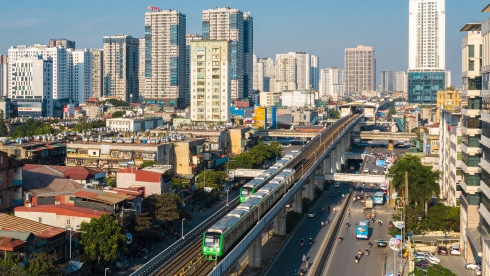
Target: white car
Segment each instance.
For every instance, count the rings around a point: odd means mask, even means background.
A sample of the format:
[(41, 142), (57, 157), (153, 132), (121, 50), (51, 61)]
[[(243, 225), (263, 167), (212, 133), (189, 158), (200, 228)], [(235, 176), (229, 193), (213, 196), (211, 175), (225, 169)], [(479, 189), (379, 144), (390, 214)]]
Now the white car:
[(431, 262), (433, 264), (438, 264), (440, 263), (440, 259), (438, 257), (434, 256), (431, 256), (426, 259)]
[(465, 268), (468, 269), (481, 269), (481, 264), (477, 263), (473, 262), (475, 263), (469, 263), (465, 265)]
[(373, 172), (374, 174), (378, 174), (379, 172), (379, 170), (378, 169), (374, 169)]
[(334, 186), (335, 188), (339, 188), (340, 187), (340, 183), (339, 182), (335, 182)]
[(460, 248), (458, 247), (453, 246), (451, 247), (450, 248), (450, 254), (453, 255), (461, 255)]
[(369, 168), (365, 168), (364, 171), (364, 173), (369, 173), (370, 172)]
[(476, 275), (479, 276), (483, 275), (482, 274), (481, 269), (479, 268), (477, 268), (474, 270)]
[(309, 212), (308, 215), (309, 218), (315, 218), (316, 216), (315, 212)]

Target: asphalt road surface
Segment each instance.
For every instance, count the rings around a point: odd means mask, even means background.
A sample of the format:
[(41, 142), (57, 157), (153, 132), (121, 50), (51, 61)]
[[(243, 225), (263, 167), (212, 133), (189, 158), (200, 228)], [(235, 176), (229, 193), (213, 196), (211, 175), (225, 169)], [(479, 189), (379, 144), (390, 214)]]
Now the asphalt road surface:
[[(336, 192), (339, 190), (346, 195), (349, 191), (349, 186), (343, 186), (342, 184), (340, 188), (332, 188), (321, 197), (316, 205), (313, 209), (316, 215), (316, 218), (305, 218), (302, 222), (292, 234), (290, 239), (284, 246), (268, 270), (264, 275), (274, 276), (279, 275), (294, 275), (295, 270), (297, 271), (301, 268), (305, 269), (306, 267), (302, 260), (303, 253), (305, 255), (310, 266), (312, 265), (314, 260), (318, 253), (320, 247), (332, 223), (327, 224), (325, 227), (321, 228), (321, 221), (328, 220), (333, 221), (334, 217), (339, 215), (339, 212), (333, 215), (333, 208), (339, 209), (337, 202), (341, 196)], [(305, 239), (305, 243), (303, 247), (300, 246), (301, 239)], [(316, 212), (323, 207), (326, 211), (322, 213)], [(313, 240), (311, 247), (308, 241), (311, 236)], [(328, 206), (332, 208), (328, 213)], [(329, 195), (333, 193), (332, 197)]]
[[(344, 238), (342, 242), (337, 241), (333, 248), (334, 252), (328, 263), (328, 269), (324, 275), (384, 275), (393, 270), (393, 251), (388, 247), (377, 247), (376, 241), (382, 239), (389, 241), (390, 238), (387, 233), (387, 222), (392, 215), (387, 213), (387, 203), (384, 205), (375, 205), (374, 209), (368, 209), (363, 212), (363, 204), (359, 201), (352, 201), (350, 205), (351, 213), (347, 213), (342, 223), (339, 235)], [(356, 223), (366, 219), (366, 214), (372, 214), (375, 209), (377, 211), (376, 219), (384, 221), (380, 227), (376, 222), (369, 225), (369, 240), (358, 240), (355, 236)], [(356, 264), (354, 259), (359, 249), (364, 253), (369, 241), (373, 242), (373, 247), (369, 249), (369, 256), (363, 255), (360, 261)], [(346, 227), (346, 221), (350, 221), (351, 227)], [(375, 190), (366, 192), (372, 194)], [(401, 259), (397, 258), (398, 263)], [(396, 264), (397, 268), (400, 265)]]

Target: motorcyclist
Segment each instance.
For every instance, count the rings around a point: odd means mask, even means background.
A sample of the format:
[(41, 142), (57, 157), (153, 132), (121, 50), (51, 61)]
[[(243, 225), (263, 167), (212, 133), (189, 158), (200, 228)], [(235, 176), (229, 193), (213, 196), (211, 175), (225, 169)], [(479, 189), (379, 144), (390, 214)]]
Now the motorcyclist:
[(306, 257), (303, 253), (302, 262), (306, 262)]
[(339, 243), (340, 242), (342, 241), (342, 237), (339, 236), (338, 239)]
[(309, 241), (310, 246), (311, 245), (313, 241), (313, 240), (310, 236)]
[(323, 223), (325, 222), (321, 221), (321, 227), (323, 228), (325, 224)]
[(359, 258), (362, 254), (362, 252), (360, 248), (358, 251), (358, 256)]
[(330, 212), (330, 206), (327, 207), (328, 212)]
[(302, 247), (304, 244), (304, 239), (301, 239), (300, 244)]
[(350, 225), (349, 221), (347, 221), (346, 224), (347, 227), (351, 226)]
[(307, 261), (305, 266), (307, 270), (309, 267), (309, 265)]
[(367, 247), (365, 250), (365, 255), (367, 256), (369, 254), (369, 250)]

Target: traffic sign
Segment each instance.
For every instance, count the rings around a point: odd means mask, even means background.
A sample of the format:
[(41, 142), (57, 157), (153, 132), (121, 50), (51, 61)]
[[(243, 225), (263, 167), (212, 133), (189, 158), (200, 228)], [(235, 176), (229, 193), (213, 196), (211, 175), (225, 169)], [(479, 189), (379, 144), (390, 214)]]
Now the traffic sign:
[(399, 242), (398, 240), (394, 238), (390, 238), (389, 243), (390, 248), (395, 251), (399, 251), (398, 247), (397, 247)]

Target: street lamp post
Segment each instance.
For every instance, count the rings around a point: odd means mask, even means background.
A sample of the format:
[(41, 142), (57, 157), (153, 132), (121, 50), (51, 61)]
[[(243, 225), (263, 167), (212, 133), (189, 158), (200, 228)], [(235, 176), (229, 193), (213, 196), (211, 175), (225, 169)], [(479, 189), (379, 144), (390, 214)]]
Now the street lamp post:
[[(77, 233), (86, 233), (86, 231), (80, 231), (72, 230), (71, 227), (66, 227), (65, 229), (70, 231), (69, 236), (70, 236), (69, 241), (70, 245), (69, 246), (69, 258), (71, 261), (72, 257), (72, 237), (75, 233), (79, 232)], [(79, 229), (79, 225), (77, 225), (76, 228)]]
[(105, 268), (104, 275), (107, 276), (107, 272), (109, 269), (110, 268)]
[(226, 200), (226, 206), (228, 207), (229, 206), (228, 193), (229, 189), (230, 188), (226, 187), (226, 197), (227, 195)]
[(182, 239), (184, 240), (185, 239), (184, 232), (184, 221), (187, 219), (183, 218), (182, 219)]

